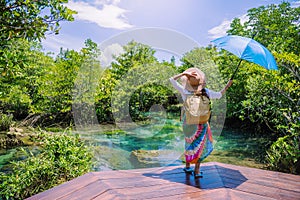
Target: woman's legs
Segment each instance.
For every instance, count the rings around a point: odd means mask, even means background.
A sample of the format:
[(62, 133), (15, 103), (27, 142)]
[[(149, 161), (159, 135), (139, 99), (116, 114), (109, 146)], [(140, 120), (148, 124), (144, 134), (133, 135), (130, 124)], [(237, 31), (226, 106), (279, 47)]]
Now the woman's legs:
[(186, 162), (186, 168), (190, 168), (190, 163)]
[(186, 162), (186, 166), (183, 170), (187, 173), (191, 174), (193, 171), (192, 167), (191, 169), (190, 167), (190, 163)]
[(203, 176), (201, 171), (200, 173), (200, 162), (197, 162), (195, 165), (194, 174), (195, 178), (202, 178)]
[(197, 162), (195, 165), (195, 169), (194, 170), (195, 174), (199, 174), (200, 172), (200, 162)]

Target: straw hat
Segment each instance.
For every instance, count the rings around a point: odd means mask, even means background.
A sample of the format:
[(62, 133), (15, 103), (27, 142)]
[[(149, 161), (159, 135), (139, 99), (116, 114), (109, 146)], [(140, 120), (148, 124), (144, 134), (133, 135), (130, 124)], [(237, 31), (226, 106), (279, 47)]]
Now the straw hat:
[(183, 72), (196, 72), (196, 77), (192, 77), (188, 78), (187, 76), (182, 76), (181, 79), (183, 87), (189, 91), (196, 91), (198, 90), (200, 85), (203, 86), (199, 89), (201, 89), (205, 87), (205, 82), (206, 78), (204, 73), (198, 68), (193, 67), (186, 70)]

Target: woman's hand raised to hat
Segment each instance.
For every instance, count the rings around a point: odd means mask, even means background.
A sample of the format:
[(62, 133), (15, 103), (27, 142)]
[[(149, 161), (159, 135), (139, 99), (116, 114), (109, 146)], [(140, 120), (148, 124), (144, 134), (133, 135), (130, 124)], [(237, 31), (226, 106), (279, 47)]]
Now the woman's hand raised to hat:
[(184, 72), (174, 76), (173, 79), (177, 80), (179, 78), (183, 76), (186, 76), (187, 78), (188, 79), (193, 78), (197, 78), (198, 76), (197, 72), (195, 71), (184, 71)]
[(182, 74), (188, 77), (186, 78), (191, 78), (191, 77), (195, 78), (199, 75), (194, 71), (187, 71), (189, 72), (185, 72)]

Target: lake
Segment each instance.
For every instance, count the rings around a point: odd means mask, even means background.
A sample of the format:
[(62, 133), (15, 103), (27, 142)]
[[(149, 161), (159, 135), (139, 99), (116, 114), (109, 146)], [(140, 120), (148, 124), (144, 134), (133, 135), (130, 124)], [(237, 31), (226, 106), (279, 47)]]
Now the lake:
[[(83, 131), (74, 131), (81, 135), (92, 148), (95, 154), (95, 162), (94, 171), (128, 169), (165, 166), (176, 165), (183, 165), (184, 138), (182, 132), (181, 123), (175, 119), (168, 119), (158, 123), (154, 123), (146, 125), (142, 125), (122, 130), (115, 126), (105, 125), (96, 128)], [(213, 152), (204, 162), (214, 161), (244, 166), (259, 168), (265, 168), (265, 164), (259, 161), (263, 160), (264, 148), (267, 140), (260, 137), (253, 137), (248, 133), (226, 128), (219, 130), (212, 129), (215, 142), (215, 148)], [(1, 171), (6, 171), (9, 167), (9, 163), (14, 160), (24, 159), (24, 156), (18, 147), (12, 149), (0, 150), (0, 163)], [(38, 151), (33, 147), (27, 147), (34, 151)]]

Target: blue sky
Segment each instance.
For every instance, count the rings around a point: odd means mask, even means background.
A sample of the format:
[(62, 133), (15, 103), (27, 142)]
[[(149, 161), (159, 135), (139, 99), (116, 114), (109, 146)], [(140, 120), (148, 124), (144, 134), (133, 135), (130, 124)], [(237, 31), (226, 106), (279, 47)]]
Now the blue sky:
[[(74, 22), (61, 22), (62, 27), (59, 35), (47, 35), (47, 39), (42, 42), (45, 50), (57, 53), (61, 47), (70, 49), (79, 50), (84, 46), (84, 41), (89, 38), (99, 44), (117, 35), (139, 29), (148, 28), (160, 28), (175, 31), (188, 37), (195, 41), (200, 46), (205, 46), (209, 44), (211, 40), (225, 35), (231, 21), (236, 17), (244, 19), (247, 12), (250, 8), (255, 8), (263, 5), (276, 4), (281, 3), (281, 0), (187, 0), (69, 0), (68, 7), (78, 12)], [(290, 2), (298, 6), (300, 1), (291, 1)]]

